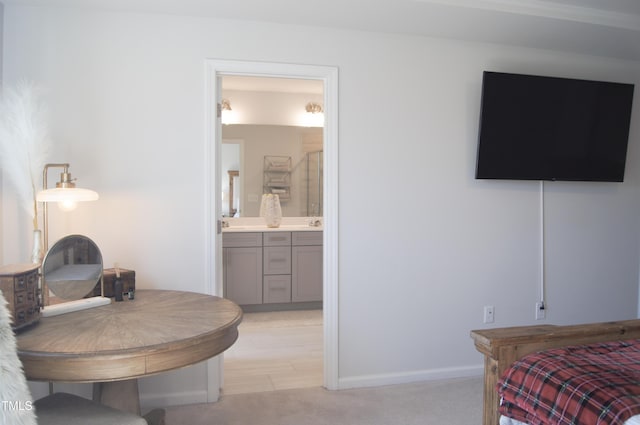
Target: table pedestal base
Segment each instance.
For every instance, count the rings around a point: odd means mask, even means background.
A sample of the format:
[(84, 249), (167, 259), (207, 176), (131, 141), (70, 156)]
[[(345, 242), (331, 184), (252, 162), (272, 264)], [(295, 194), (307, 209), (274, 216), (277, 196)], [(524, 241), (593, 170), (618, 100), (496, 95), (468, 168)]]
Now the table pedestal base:
[[(93, 388), (93, 400), (100, 403), (120, 410), (129, 412), (140, 416), (141, 412), (139, 399), (138, 380), (136, 379), (107, 382), (102, 382), (94, 383)], [(155, 409), (144, 416), (149, 425), (165, 425), (165, 413), (164, 409)]]
[(102, 404), (121, 410), (140, 415), (140, 407), (138, 385), (138, 379), (132, 379), (130, 380), (108, 382), (102, 382), (94, 383), (93, 388), (93, 400)]

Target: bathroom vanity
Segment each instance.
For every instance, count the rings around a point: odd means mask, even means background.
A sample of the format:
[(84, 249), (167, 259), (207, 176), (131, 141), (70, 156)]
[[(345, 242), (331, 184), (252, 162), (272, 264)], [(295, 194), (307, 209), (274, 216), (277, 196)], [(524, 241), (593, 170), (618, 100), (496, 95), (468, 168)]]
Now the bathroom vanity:
[(317, 308), (321, 306), (323, 289), (322, 267), (323, 257), (323, 233), (321, 228), (308, 226), (282, 226), (278, 228), (268, 228), (264, 226), (232, 226), (223, 229), (223, 268), (224, 296), (242, 306), (244, 311), (259, 311), (301, 308)]

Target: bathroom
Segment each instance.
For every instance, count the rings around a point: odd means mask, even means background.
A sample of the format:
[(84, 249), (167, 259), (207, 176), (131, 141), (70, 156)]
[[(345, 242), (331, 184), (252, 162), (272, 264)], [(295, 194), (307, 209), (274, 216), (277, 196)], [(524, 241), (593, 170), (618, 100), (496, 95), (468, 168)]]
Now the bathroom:
[[(238, 342), (225, 354), (223, 393), (230, 394), (266, 391), (322, 385), (323, 326), (322, 319), (322, 280), (323, 116), (322, 112), (323, 82), (317, 80), (224, 76), (222, 80), (222, 118), (221, 176), (223, 243), (223, 276), (225, 296), (241, 305), (245, 314)], [(260, 214), (263, 194), (278, 194), (282, 217), (279, 228), (268, 228)]]

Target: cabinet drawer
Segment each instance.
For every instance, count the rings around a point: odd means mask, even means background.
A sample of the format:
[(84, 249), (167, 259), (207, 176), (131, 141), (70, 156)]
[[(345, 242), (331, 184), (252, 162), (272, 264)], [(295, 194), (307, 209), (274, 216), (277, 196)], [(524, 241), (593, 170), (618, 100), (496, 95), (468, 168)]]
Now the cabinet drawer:
[(240, 232), (238, 233), (223, 233), (222, 237), (223, 241), (223, 248), (232, 247), (258, 247), (262, 246), (262, 233), (258, 232)]
[(323, 245), (323, 232), (319, 231), (306, 231), (302, 232), (292, 232), (292, 245), (297, 246), (308, 246)]
[(25, 290), (23, 291), (16, 291), (14, 295), (14, 306), (17, 308), (15, 309), (22, 308), (27, 305), (28, 298), (27, 297), (27, 291)]
[(24, 275), (19, 275), (14, 278), (14, 291), (22, 291), (27, 289), (29, 279), (29, 275), (23, 274)]
[(263, 266), (265, 275), (287, 275), (291, 274), (291, 248), (288, 246), (284, 247), (274, 246), (263, 248)]
[(264, 233), (264, 246), (291, 246), (291, 232), (282, 232), (276, 231), (278, 232), (272, 232)]
[(271, 275), (269, 276), (264, 276), (264, 303), (286, 303), (291, 302), (291, 275)]

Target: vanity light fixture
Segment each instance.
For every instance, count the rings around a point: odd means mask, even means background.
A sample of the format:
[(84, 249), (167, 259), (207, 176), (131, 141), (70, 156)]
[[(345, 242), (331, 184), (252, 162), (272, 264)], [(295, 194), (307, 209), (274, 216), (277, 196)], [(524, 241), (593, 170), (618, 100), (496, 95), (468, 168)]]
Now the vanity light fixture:
[(313, 102), (308, 102), (305, 107), (306, 113), (304, 117), (304, 126), (309, 127), (324, 127), (324, 115), (322, 106), (320, 104)]
[(323, 109), (321, 105), (317, 103), (313, 102), (309, 102), (305, 107), (306, 112), (309, 113), (313, 114), (322, 113)]
[(232, 108), (228, 99), (222, 99), (220, 105), (220, 115), (222, 124), (234, 124), (234, 113)]
[[(73, 210), (78, 202), (98, 200), (99, 196), (97, 192), (87, 189), (77, 188), (69, 172), (69, 163), (51, 163), (45, 165), (43, 171), (43, 190), (37, 194), (36, 199), (39, 202), (43, 202), (43, 237), (44, 251), (48, 251), (48, 211), (47, 204), (50, 202), (57, 202), (60, 209), (67, 211)], [(60, 181), (56, 183), (56, 188), (47, 189), (48, 171), (49, 168), (62, 168), (63, 170), (60, 176)]]

